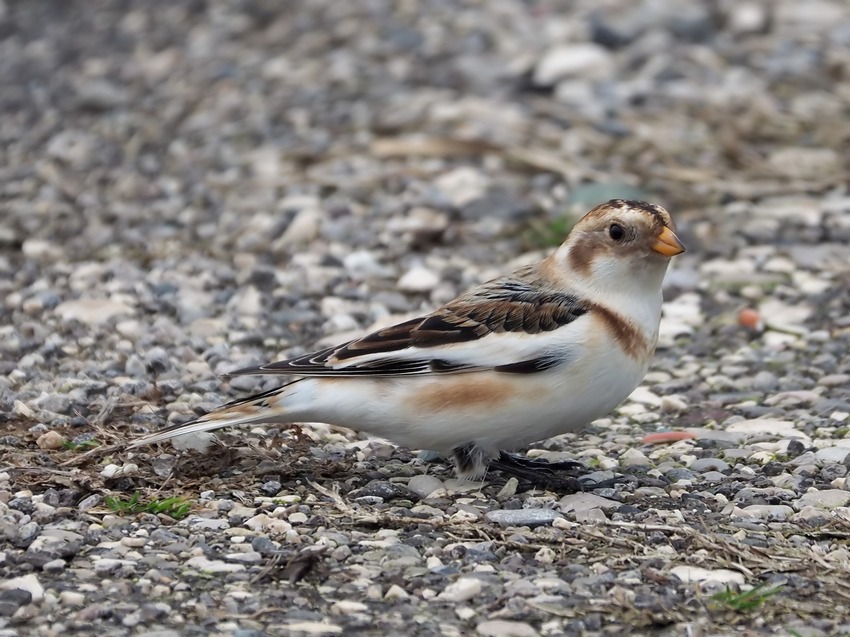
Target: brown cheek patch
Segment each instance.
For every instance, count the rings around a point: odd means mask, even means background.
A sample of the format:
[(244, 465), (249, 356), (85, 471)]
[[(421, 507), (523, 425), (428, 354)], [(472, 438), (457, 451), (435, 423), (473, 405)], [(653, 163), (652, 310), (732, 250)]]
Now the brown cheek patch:
[(499, 382), (491, 379), (465, 379), (458, 377), (453, 377), (451, 383), (440, 383), (419, 391), (412, 398), (412, 404), (414, 408), (426, 411), (440, 411), (461, 410), (469, 407), (486, 406), (491, 407), (505, 402), (511, 398), (514, 391), (509, 383)]
[(591, 312), (600, 318), (603, 322), (609, 335), (614, 339), (631, 358), (639, 359), (649, 352), (650, 346), (640, 330), (629, 321), (617, 313), (603, 306), (595, 305), (591, 307)]
[(590, 238), (585, 236), (571, 246), (567, 257), (570, 270), (584, 277), (589, 277), (592, 271), (594, 251), (596, 251), (593, 243)]

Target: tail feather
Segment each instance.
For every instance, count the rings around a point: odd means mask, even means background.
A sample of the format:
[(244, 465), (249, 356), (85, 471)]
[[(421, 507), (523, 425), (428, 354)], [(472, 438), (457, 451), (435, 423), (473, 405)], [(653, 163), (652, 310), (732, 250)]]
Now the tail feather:
[(286, 411), (280, 403), (281, 394), (289, 385), (231, 402), (191, 422), (171, 425), (161, 430), (144, 436), (131, 442), (127, 448), (133, 448), (165, 441), (176, 437), (195, 433), (212, 431), (227, 427), (262, 422), (283, 422)]

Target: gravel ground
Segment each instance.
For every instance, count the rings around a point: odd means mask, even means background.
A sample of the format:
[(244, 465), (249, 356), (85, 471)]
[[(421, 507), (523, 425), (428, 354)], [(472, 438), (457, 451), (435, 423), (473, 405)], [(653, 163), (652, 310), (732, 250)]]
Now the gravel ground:
[[(0, 0), (0, 590), (0, 637), (61, 635), (138, 636), (383, 635), (829, 635), (850, 633), (850, 196), (847, 183), (850, 104), (850, 6), (838, 0), (735, 2), (442, 0), (102, 2)], [(221, 434), (211, 453), (165, 446), (127, 453), (124, 441), (274, 383), (265, 378), (218, 379), (225, 371), (342, 339), (428, 308), (559, 243), (573, 215), (613, 195), (646, 198), (672, 210), (689, 250), (669, 274), (660, 348), (647, 379), (626, 404), (583, 434), (541, 442), (529, 455), (583, 460), (602, 478), (625, 476), (618, 487), (565, 496), (492, 474), (485, 483), (458, 483), (445, 465), (382, 442), (327, 428), (255, 429)]]

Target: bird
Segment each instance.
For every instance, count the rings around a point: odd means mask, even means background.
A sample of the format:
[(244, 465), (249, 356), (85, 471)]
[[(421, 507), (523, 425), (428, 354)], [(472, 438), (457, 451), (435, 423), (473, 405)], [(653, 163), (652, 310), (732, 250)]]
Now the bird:
[(575, 224), (562, 244), (544, 259), (474, 287), (430, 313), (377, 330), (362, 337), (296, 357), (233, 371), (229, 375), (288, 375), (294, 377), (280, 387), (231, 402), (189, 423), (175, 424), (133, 441), (131, 447), (161, 442), (182, 435), (256, 423), (326, 423), (383, 438), (407, 448), (435, 451), (452, 461), (459, 478), (481, 479), (490, 467), (532, 479), (542, 463), (513, 454), (535, 443), (564, 433), (577, 432), (615, 408), (639, 385), (648, 369), (658, 339), (662, 302), (662, 282), (672, 257), (685, 252), (668, 211), (657, 204), (615, 198), (592, 208)]

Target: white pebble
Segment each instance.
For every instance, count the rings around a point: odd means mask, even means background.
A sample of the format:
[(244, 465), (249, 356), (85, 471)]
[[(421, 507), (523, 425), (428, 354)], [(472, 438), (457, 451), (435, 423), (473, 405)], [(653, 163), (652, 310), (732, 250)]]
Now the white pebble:
[(441, 281), (437, 274), (423, 266), (415, 266), (403, 275), (399, 280), (397, 285), (399, 289), (411, 292), (424, 292), (432, 290)]
[(67, 590), (59, 593), (59, 600), (63, 605), (73, 607), (81, 607), (85, 602), (85, 596), (83, 593)]
[(715, 582), (721, 584), (729, 584), (744, 585), (745, 581), (744, 576), (740, 572), (727, 569), (717, 569), (711, 570), (693, 566), (681, 565), (674, 567), (670, 570), (671, 574), (675, 576), (684, 583), (709, 582)]
[(51, 430), (43, 434), (37, 439), (36, 443), (39, 448), (47, 450), (54, 450), (62, 448), (66, 441), (62, 435), (55, 431)]
[(108, 479), (114, 477), (119, 474), (121, 469), (118, 465), (114, 464), (108, 464), (101, 470), (100, 475)]
[(576, 43), (578, 44), (556, 46), (547, 52), (539, 61), (534, 71), (533, 80), (536, 86), (551, 86), (564, 78), (579, 76), (585, 77), (590, 76), (597, 78), (606, 74), (613, 68), (613, 62), (610, 54), (604, 47), (591, 43)]
[(44, 598), (44, 590), (35, 574), (28, 574), (0, 582), (0, 591), (17, 590), (24, 590), (31, 594), (31, 602), (38, 605)]
[(389, 601), (401, 601), (405, 600), (409, 598), (409, 594), (402, 588), (396, 584), (392, 584), (388, 589), (383, 598), (384, 600)]
[(471, 578), (463, 577), (448, 585), (438, 597), (439, 599), (452, 602), (463, 602), (468, 601), (478, 596), (482, 590), (482, 584), (480, 580), (476, 578)]

